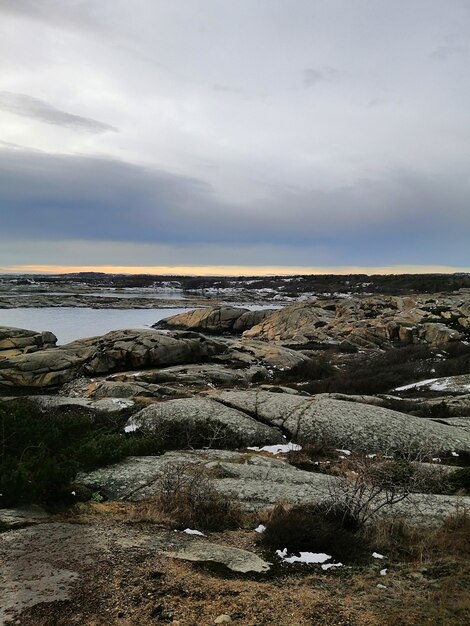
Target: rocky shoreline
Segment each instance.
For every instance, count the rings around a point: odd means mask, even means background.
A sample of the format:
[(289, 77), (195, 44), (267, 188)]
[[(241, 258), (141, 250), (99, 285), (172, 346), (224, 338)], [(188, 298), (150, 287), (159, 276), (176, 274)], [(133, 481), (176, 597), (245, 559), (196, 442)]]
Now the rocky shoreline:
[[(357, 498), (359, 468), (367, 467), (369, 480), (378, 467), (410, 471), (421, 477), (403, 497), (388, 499), (398, 486), (381, 486), (374, 498), (370, 519), (399, 518), (417, 526), (430, 527), (444, 523), (449, 516), (470, 507), (469, 493), (448, 490), (453, 476), (464, 470), (470, 457), (470, 371), (422, 380), (412, 380), (383, 394), (309, 393), (308, 384), (324, 375), (319, 363), (339, 377), (358, 356), (373, 357), (413, 349), (442, 360), (457, 346), (460, 366), (468, 369), (470, 330), (470, 302), (468, 294), (432, 294), (404, 297), (382, 296), (316, 300), (289, 305), (282, 309), (251, 311), (245, 308), (219, 304), (168, 317), (151, 328), (114, 331), (57, 347), (53, 332), (0, 327), (0, 405), (6, 408), (15, 396), (29, 399), (44, 416), (52, 414), (63, 420), (80, 411), (95, 424), (117, 424), (122, 441), (158, 441), (160, 453), (135, 455), (78, 474), (75, 488), (97, 495), (110, 506), (145, 507), (162, 497), (162, 484), (177, 467), (208, 481), (222, 503), (235, 502), (244, 515), (268, 517), (277, 506), (325, 507), (333, 498)], [(251, 562), (259, 575), (272, 566), (253, 551), (243, 555), (229, 550), (223, 539), (215, 546), (208, 542), (172, 542), (166, 536), (156, 549), (161, 558), (208, 562)], [(0, 508), (0, 519), (10, 530), (0, 535), (0, 554), (11, 540), (23, 542), (24, 530), (12, 530), (18, 518), (21, 525), (38, 524), (30, 539), (41, 544), (70, 530), (43, 512), (33, 511), (30, 516)], [(36, 589), (23, 607), (69, 598), (58, 591), (62, 580), (42, 571), (55, 593)], [(5, 587), (10, 604), (17, 579), (12, 575)], [(78, 573), (67, 580), (67, 588), (73, 589)], [(119, 541), (129, 541), (118, 530)], [(30, 580), (23, 570), (20, 580)], [(133, 535), (132, 541), (148, 541)]]

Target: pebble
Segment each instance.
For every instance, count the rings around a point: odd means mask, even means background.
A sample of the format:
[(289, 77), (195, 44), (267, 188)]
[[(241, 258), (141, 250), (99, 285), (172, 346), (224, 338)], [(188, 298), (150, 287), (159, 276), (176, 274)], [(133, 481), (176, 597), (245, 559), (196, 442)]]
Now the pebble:
[(226, 614), (221, 614), (214, 620), (214, 624), (228, 624), (232, 623), (232, 620), (230, 616)]

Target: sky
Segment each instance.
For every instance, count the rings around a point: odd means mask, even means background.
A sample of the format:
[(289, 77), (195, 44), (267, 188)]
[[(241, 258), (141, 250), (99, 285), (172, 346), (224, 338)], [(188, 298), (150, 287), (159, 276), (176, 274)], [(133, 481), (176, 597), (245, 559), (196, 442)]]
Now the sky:
[(0, 0), (0, 271), (48, 271), (91, 268), (206, 273), (250, 273), (365, 270), (370, 271), (470, 271), (470, 0), (126, 0)]

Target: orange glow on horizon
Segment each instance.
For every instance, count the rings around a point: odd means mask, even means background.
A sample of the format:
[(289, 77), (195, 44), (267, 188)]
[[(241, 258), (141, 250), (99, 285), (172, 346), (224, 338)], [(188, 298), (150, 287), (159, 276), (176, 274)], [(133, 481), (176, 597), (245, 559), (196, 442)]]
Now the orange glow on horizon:
[(110, 274), (133, 274), (203, 276), (256, 276), (279, 275), (362, 274), (410, 274), (470, 272), (470, 268), (461, 268), (448, 266), (400, 265), (377, 267), (352, 266), (322, 267), (294, 266), (206, 266), (202, 265), (186, 266), (78, 266), (56, 265), (17, 265), (0, 267), (0, 273), (62, 274), (84, 272), (100, 272)]

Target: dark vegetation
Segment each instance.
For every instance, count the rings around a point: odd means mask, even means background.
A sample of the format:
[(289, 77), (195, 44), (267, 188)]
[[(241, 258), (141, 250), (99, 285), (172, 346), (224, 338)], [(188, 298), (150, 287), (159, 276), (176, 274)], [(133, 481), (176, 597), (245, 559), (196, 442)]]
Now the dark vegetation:
[(338, 393), (371, 395), (390, 392), (396, 387), (425, 379), (466, 374), (470, 374), (470, 346), (462, 342), (449, 343), (445, 348), (437, 348), (426, 345), (414, 345), (394, 348), (383, 352), (368, 352), (351, 355), (341, 366), (332, 370), (331, 363), (335, 356), (322, 355), (318, 360), (316, 366), (311, 368), (307, 373), (311, 378), (311, 383), (302, 387), (310, 394), (321, 393)]
[(37, 502), (47, 504), (63, 500), (69, 500), (75, 475), (80, 471), (88, 471), (100, 466), (116, 462), (129, 455), (155, 454), (161, 452), (161, 441), (156, 438), (143, 438), (125, 435), (122, 430), (122, 422), (97, 421), (89, 415), (74, 413), (70, 414), (44, 413), (32, 402), (23, 399), (0, 403), (0, 500), (0, 507), (23, 503)]
[(27, 285), (35, 283), (55, 286), (60, 285), (88, 285), (92, 287), (135, 288), (157, 287), (170, 282), (188, 292), (197, 292), (202, 293), (209, 288), (213, 289), (234, 288), (252, 291), (260, 289), (271, 289), (290, 297), (312, 292), (327, 296), (335, 293), (372, 294), (402, 294), (444, 292), (450, 292), (463, 288), (470, 288), (470, 273), (442, 274), (416, 274), (376, 275), (357, 274), (347, 275), (302, 275), (289, 277), (279, 276), (250, 277), (246, 276), (232, 277), (217, 276), (201, 277), (188, 276), (128, 275), (89, 272), (63, 275), (23, 275), (19, 277), (0, 276), (0, 282)]
[(260, 535), (260, 544), (273, 549), (282, 549), (287, 548), (288, 553), (297, 554), (301, 551), (318, 553), (325, 552), (340, 561), (348, 562), (361, 560), (368, 552), (368, 546), (365, 542), (356, 519), (346, 510), (339, 505), (335, 507), (328, 505), (300, 505), (292, 507), (280, 504), (275, 507), (266, 523), (266, 531)]

